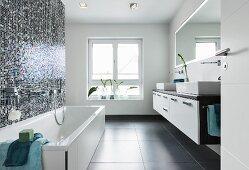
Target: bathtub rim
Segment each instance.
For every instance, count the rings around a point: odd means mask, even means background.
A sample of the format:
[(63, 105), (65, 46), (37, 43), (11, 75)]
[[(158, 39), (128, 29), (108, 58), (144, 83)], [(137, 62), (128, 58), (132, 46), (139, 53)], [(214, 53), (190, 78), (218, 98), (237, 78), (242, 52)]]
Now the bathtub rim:
[[(70, 146), (84, 130), (94, 119), (97, 116), (103, 111), (105, 110), (105, 106), (101, 105), (92, 105), (90, 106), (64, 106), (67, 108), (98, 108), (95, 112), (91, 113), (93, 114), (71, 134), (67, 137), (63, 139), (56, 144), (53, 142), (43, 145), (42, 150), (55, 151), (67, 151), (69, 146)], [(3, 130), (5, 130), (11, 127), (15, 128), (16, 127), (21, 127), (27, 125), (32, 124), (38, 121), (42, 118), (44, 118), (50, 116), (54, 114), (54, 110), (51, 110), (51, 111), (26, 119), (22, 121), (17, 122), (2, 128), (0, 128), (0, 132)], [(57, 110), (62, 110), (62, 106), (61, 108), (57, 108)], [(6, 142), (4, 141), (0, 141), (1, 142)], [(14, 139), (10, 139), (8, 140), (12, 140)], [(32, 119), (33, 117), (33, 121)]]
[(49, 143), (43, 146), (43, 150), (50, 151), (68, 151), (69, 146), (74, 142), (85, 129), (94, 119), (96, 117), (103, 111), (104, 111), (105, 107), (106, 106), (96, 106), (90, 105), (92, 106), (67, 106), (70, 107), (84, 107), (88, 108), (91, 107), (98, 108), (85, 122), (81, 125), (71, 134), (66, 138), (62, 139), (61, 141), (57, 143), (57, 145), (53, 143)]

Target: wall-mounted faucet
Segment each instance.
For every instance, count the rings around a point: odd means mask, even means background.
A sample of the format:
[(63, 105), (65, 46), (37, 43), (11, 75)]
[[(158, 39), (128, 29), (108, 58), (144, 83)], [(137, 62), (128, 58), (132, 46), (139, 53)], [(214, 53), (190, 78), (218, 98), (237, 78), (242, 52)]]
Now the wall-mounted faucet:
[(184, 74), (184, 72), (182, 68), (181, 70), (175, 71), (175, 73), (180, 74)]
[[(62, 125), (65, 119), (64, 104), (62, 94), (62, 89), (58, 88), (60, 89), (51, 89), (49, 92), (49, 96), (52, 97), (53, 97), (54, 103), (53, 101), (54, 105), (54, 109), (55, 113), (54, 114), (55, 120), (58, 125)], [(63, 106), (63, 111), (62, 115), (63, 114), (62, 120), (60, 123), (58, 120), (57, 115), (56, 100), (55, 95), (58, 94), (62, 97), (61, 98), (63, 103), (62, 106), (63, 104), (62, 108)]]
[(7, 105), (11, 105), (12, 108), (10, 112), (9, 110), (8, 117), (8, 119), (12, 121), (19, 120), (21, 117), (21, 112), (17, 109), (19, 109), (19, 100), (20, 96), (18, 92), (18, 89), (15, 87), (7, 87), (2, 90), (2, 99), (1, 97), (2, 103), (0, 104)]
[(19, 102), (20, 96), (18, 92), (18, 89), (15, 87), (7, 87), (3, 89), (2, 92), (2, 97), (1, 99), (4, 104), (5, 105), (9, 105), (16, 106), (18, 109), (19, 105)]
[(202, 64), (217, 64), (217, 66), (221, 66), (221, 60), (217, 60), (217, 61), (203, 62), (200, 63)]

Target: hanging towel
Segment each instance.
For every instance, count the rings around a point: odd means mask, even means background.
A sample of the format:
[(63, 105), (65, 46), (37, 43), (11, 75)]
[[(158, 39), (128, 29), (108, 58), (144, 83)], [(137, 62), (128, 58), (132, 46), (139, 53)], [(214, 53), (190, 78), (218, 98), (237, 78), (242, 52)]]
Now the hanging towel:
[(30, 149), (28, 155), (27, 162), (25, 165), (21, 166), (11, 167), (7, 167), (3, 165), (7, 157), (8, 149), (12, 143), (13, 142), (8, 141), (3, 143), (0, 143), (0, 169), (3, 170), (42, 170), (42, 146), (47, 143), (48, 143), (48, 140), (43, 138), (38, 138), (31, 144)]
[(43, 135), (39, 133), (36, 133), (35, 132), (33, 141), (25, 142), (20, 142), (19, 139), (11, 143), (8, 149), (7, 156), (5, 161), (3, 165), (7, 167), (21, 166), (27, 163), (29, 151), (30, 151), (31, 144), (36, 140), (43, 137)]
[(208, 134), (212, 136), (220, 137), (220, 133), (221, 119), (221, 111), (220, 104), (215, 104), (213, 105), (208, 105), (207, 120), (208, 130)]

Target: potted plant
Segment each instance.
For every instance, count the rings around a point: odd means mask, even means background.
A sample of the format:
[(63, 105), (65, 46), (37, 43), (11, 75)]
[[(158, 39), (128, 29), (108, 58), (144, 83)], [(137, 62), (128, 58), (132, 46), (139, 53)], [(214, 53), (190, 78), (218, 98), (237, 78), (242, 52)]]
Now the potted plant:
[(189, 82), (189, 80), (187, 70), (187, 65), (184, 58), (181, 54), (178, 54), (178, 56), (182, 62), (183, 66), (181, 67), (184, 68), (185, 74), (185, 82)]
[(110, 79), (107, 80), (110, 82), (111, 90), (110, 95), (110, 99), (114, 99), (114, 94), (113, 90), (114, 92), (112, 80)]
[(116, 87), (115, 86), (115, 90), (114, 95), (117, 97), (115, 98), (119, 98), (119, 94), (120, 96), (119, 91), (119, 86), (124, 83), (123, 81), (113, 80), (114, 83)]
[(108, 92), (107, 89), (107, 83), (110, 82), (112, 84), (110, 79), (106, 79), (106, 80), (101, 79), (101, 84), (102, 82), (103, 88), (101, 94), (101, 99), (107, 99)]
[[(100, 99), (107, 99), (108, 97), (108, 91), (107, 86), (109, 82), (111, 87), (111, 92), (110, 90), (109, 95), (110, 99), (113, 99), (119, 95), (119, 86), (124, 82), (122, 81), (108, 79), (104, 80), (102, 79), (100, 80), (103, 86), (102, 91), (101, 91), (99, 96), (101, 96)], [(91, 87), (88, 92), (88, 97), (94, 93), (94, 92), (98, 90), (99, 87), (97, 86), (93, 86), (95, 87)], [(131, 86), (130, 88), (132, 89)], [(115, 88), (114, 87), (115, 84)], [(115, 91), (113, 90), (115, 89)]]
[(93, 93), (94, 93), (96, 90), (97, 92), (98, 86), (94, 87), (91, 87), (88, 92), (88, 97)]
[(130, 90), (138, 88), (139, 87), (133, 86), (129, 86), (131, 87), (127, 88), (125, 94), (126, 98), (128, 98), (128, 91), (130, 91)]

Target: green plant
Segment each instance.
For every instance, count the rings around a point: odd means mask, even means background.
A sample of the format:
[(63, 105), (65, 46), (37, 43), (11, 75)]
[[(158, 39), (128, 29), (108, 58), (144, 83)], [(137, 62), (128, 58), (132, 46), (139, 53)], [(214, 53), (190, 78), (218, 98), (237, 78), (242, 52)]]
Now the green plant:
[(108, 79), (108, 81), (110, 82), (111, 90), (112, 88), (113, 84), (111, 79)]
[(107, 84), (110, 79), (105, 80), (101, 79), (101, 83), (103, 84), (104, 88), (106, 88)]
[(183, 67), (185, 71), (186, 80), (188, 81), (189, 80), (187, 70), (187, 65), (184, 58), (181, 54), (178, 54), (178, 56), (182, 62), (183, 64), (182, 68)]
[(120, 82), (117, 80), (113, 80), (115, 84), (117, 89), (118, 89), (120, 85), (124, 83), (125, 82), (121, 81)]
[(135, 86), (129, 86), (131, 87), (127, 88), (126, 93), (126, 95), (128, 91), (134, 89), (139, 88)]
[(139, 88), (135, 86), (132, 86), (128, 88), (127, 91), (129, 90)]
[(94, 87), (91, 87), (88, 92), (88, 98), (93, 92), (97, 91), (98, 87), (98, 86)]

